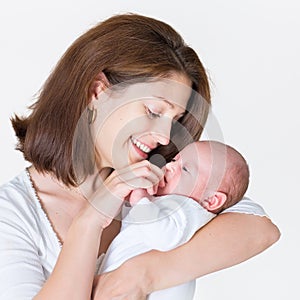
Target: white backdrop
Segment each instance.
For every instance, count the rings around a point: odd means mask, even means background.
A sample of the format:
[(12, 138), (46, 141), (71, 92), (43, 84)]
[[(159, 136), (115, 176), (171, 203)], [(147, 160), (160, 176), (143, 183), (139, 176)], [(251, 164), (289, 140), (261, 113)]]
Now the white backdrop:
[(297, 193), (300, 164), (299, 157), (300, 151), (298, 130), (300, 129), (299, 105), (300, 55), (299, 31), (300, 27), (300, 3), (296, 0), (249, 0), (163, 1), (159, 0), (141, 1), (52, 0), (47, 2), (30, 0), (20, 1), (2, 1), (0, 7), (1, 54), (0, 59), (1, 88), (0, 133), (1, 148), (0, 167), (0, 183), (4, 183), (21, 171), (26, 164), (23, 160), (21, 154), (13, 149), (16, 141), (8, 119), (14, 112), (23, 113), (59, 58), (70, 44), (81, 34), (97, 22), (119, 12), (135, 12), (158, 18), (172, 25), (198, 53), (209, 73), (212, 81), (213, 101), (213, 111), (221, 125), (226, 142), (240, 150), (248, 160), (251, 168), (251, 182), (248, 195), (262, 204), (283, 233), (279, 242), (260, 255), (242, 264), (207, 276), (198, 280), (196, 299), (214, 300), (222, 298), (224, 300), (299, 299), (298, 278), (300, 239), (297, 232), (298, 224), (299, 197)]

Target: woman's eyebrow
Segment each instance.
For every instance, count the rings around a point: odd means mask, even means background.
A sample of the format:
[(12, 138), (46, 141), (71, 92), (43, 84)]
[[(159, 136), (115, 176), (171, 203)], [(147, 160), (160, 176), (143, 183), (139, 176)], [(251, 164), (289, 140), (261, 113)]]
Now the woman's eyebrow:
[(157, 96), (153, 95), (153, 97), (157, 98), (164, 101), (166, 103), (172, 108), (174, 108), (174, 105), (169, 101), (165, 98), (161, 96)]
[[(174, 104), (165, 98), (161, 96), (157, 96), (153, 95), (153, 97), (157, 98), (164, 101), (166, 103), (173, 109), (175, 108)], [(184, 108), (183, 114), (182, 112), (180, 115), (181, 116), (184, 114), (185, 110)]]

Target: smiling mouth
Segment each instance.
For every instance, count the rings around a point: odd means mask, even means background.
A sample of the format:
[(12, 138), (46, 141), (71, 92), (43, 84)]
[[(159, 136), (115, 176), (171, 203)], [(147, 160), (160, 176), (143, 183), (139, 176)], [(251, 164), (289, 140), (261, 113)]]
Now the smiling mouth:
[(151, 149), (147, 146), (136, 139), (132, 137), (130, 138), (133, 144), (143, 152), (147, 154), (152, 150), (153, 149)]

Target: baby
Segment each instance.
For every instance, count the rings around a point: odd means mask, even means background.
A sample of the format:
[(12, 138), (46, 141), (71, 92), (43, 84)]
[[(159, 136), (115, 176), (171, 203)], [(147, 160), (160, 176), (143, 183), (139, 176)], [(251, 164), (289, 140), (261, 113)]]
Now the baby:
[[(165, 186), (158, 188), (156, 196), (149, 196), (145, 190), (139, 189), (133, 191), (129, 199), (131, 207), (124, 206), (122, 213), (123, 217), (121, 231), (111, 244), (100, 267), (99, 273), (107, 272), (117, 268), (125, 261), (132, 257), (152, 249), (163, 251), (168, 251), (188, 241), (194, 234), (198, 230), (223, 210), (237, 203), (243, 196), (247, 189), (249, 181), (249, 168), (241, 154), (231, 147), (222, 143), (214, 141), (199, 141), (190, 144), (177, 154), (173, 160), (164, 166), (164, 176)], [(195, 280), (172, 288), (155, 292), (149, 295), (148, 299), (154, 300), (175, 299), (193, 299), (195, 287)]]

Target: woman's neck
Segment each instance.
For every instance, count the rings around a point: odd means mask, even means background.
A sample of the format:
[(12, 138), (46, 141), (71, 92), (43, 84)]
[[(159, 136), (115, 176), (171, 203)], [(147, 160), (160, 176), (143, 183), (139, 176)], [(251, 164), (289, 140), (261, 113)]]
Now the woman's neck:
[(109, 168), (104, 168), (99, 171), (93, 173), (95, 174), (93, 174), (88, 176), (84, 181), (84, 182), (79, 185), (78, 188), (84, 196), (88, 199), (98, 190), (106, 179), (111, 173), (113, 169)]

